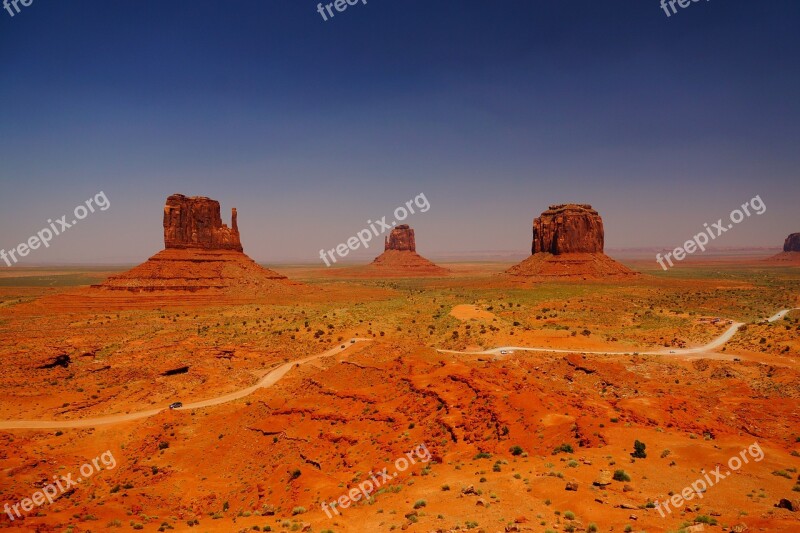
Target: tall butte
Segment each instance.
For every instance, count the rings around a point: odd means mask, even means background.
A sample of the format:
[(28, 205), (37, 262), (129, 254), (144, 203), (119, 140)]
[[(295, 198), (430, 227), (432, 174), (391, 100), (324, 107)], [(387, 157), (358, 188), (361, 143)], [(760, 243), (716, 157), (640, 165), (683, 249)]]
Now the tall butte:
[(589, 204), (561, 204), (552, 206), (533, 221), (533, 239), (530, 257), (506, 271), (509, 275), (523, 277), (595, 279), (611, 277), (626, 277), (638, 274), (604, 254), (604, 231), (602, 218)]
[(206, 197), (188, 197), (181, 194), (175, 194), (168, 197), (164, 208), (163, 219), (165, 249), (150, 258), (144, 263), (124, 273), (109, 277), (104, 283), (93, 287), (103, 290), (137, 292), (173, 291), (206, 292), (247, 295), (262, 291), (270, 292), (291, 284), (285, 276), (259, 266), (243, 252), (238, 226), (236, 208), (232, 209), (232, 227), (222, 224), (219, 202)]
[(403, 224), (392, 229), (389, 236), (385, 238), (385, 251), (375, 259), (367, 268), (372, 271), (379, 272), (383, 275), (396, 277), (411, 276), (440, 276), (449, 274), (449, 270), (438, 266), (416, 252), (416, 242), (414, 230), (407, 225)]

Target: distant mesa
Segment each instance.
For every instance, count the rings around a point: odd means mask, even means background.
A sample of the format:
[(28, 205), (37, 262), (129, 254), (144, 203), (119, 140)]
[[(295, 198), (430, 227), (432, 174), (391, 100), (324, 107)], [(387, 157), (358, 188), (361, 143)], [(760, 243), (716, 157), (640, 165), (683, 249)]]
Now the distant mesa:
[(97, 289), (110, 291), (145, 292), (167, 291), (240, 293), (243, 297), (253, 292), (279, 291), (292, 283), (284, 276), (260, 266), (243, 253), (238, 226), (236, 209), (232, 209), (232, 223), (230, 227), (222, 223), (219, 202), (206, 197), (188, 197), (181, 194), (176, 194), (168, 197), (164, 207), (163, 222), (165, 248), (142, 264), (124, 273), (110, 277), (100, 285), (92, 286)]
[(437, 276), (448, 275), (450, 271), (435, 264), (417, 253), (416, 248), (415, 231), (406, 224), (395, 227), (385, 239), (385, 251), (373, 261), (366, 269), (392, 277), (413, 276)]
[(792, 233), (786, 239), (783, 248), (783, 252), (771, 257), (766, 261), (776, 264), (790, 266), (800, 266), (800, 233)]
[(793, 233), (788, 236), (785, 241), (783, 251), (786, 252), (800, 252), (800, 233)]
[(634, 276), (638, 274), (604, 254), (604, 230), (602, 218), (589, 204), (560, 204), (552, 206), (533, 221), (533, 237), (530, 257), (507, 270), (507, 274), (520, 277), (563, 278), (578, 278), (589, 279)]

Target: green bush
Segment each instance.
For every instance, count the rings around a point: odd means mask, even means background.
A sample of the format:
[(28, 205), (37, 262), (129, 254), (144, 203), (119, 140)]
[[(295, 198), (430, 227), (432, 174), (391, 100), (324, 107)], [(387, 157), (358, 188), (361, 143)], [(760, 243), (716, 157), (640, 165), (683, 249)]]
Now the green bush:
[(572, 445), (564, 443), (562, 443), (562, 444), (554, 449), (553, 454), (554, 455), (558, 454), (559, 453), (574, 453), (574, 449), (573, 449)]
[(646, 447), (645, 443), (635, 439), (634, 446), (634, 451), (631, 455), (635, 458), (641, 458), (643, 459), (647, 457), (647, 455), (645, 451)]
[(631, 481), (631, 479), (629, 475), (623, 470), (616, 470), (613, 475), (613, 479), (616, 481), (623, 482), (627, 482)]

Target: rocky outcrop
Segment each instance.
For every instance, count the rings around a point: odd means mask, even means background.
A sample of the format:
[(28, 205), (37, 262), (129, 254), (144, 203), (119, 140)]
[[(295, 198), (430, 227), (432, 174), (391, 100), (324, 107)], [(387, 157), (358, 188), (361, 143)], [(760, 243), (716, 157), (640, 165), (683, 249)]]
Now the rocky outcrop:
[(204, 250), (226, 250), (243, 251), (238, 228), (236, 208), (232, 208), (232, 227), (223, 224), (221, 219), (219, 202), (206, 197), (187, 197), (181, 194), (175, 194), (168, 197), (164, 209), (163, 221), (165, 249), (185, 249), (192, 248)]
[(385, 251), (391, 250), (402, 251), (409, 251), (414, 252), (416, 251), (414, 230), (409, 227), (411, 226), (403, 224), (398, 226), (392, 230), (389, 236), (385, 238)]
[(783, 252), (766, 259), (765, 261), (774, 265), (781, 266), (786, 266), (793, 267), (800, 266), (800, 233), (793, 233), (787, 237), (784, 243)]
[(557, 255), (568, 253), (602, 253), (604, 246), (604, 231), (601, 216), (588, 204), (561, 204), (552, 206), (533, 222), (533, 233), (532, 254), (545, 252)]
[(783, 248), (784, 252), (800, 252), (800, 233), (793, 233), (786, 238)]
[(273, 295), (295, 289), (296, 284), (289, 283), (285, 276), (260, 266), (243, 253), (237, 222), (236, 208), (232, 212), (232, 227), (228, 227), (221, 222), (219, 202), (206, 197), (189, 197), (179, 194), (168, 197), (164, 210), (163, 225), (164, 229), (165, 249), (153, 256), (144, 263), (126, 272), (109, 277), (103, 284), (93, 287), (108, 292), (139, 293), (156, 293), (172, 292), (176, 294), (203, 293), (248, 297), (262, 293)]
[(384, 252), (376, 258), (367, 266), (330, 270), (328, 275), (339, 277), (372, 278), (436, 277), (449, 275), (450, 271), (435, 264), (417, 253), (416, 248), (415, 231), (408, 225), (404, 224), (393, 228), (385, 240)]
[(550, 207), (533, 221), (533, 238), (530, 257), (509, 269), (505, 272), (515, 277), (528, 278), (599, 279), (613, 277), (625, 277), (637, 274), (604, 254), (604, 230), (602, 218), (589, 204), (557, 204)]

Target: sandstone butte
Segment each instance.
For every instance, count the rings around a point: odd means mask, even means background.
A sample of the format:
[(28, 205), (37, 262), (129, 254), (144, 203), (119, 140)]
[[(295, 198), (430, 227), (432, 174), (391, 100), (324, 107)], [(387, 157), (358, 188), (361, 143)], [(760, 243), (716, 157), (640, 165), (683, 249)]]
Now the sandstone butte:
[(776, 255), (768, 259), (769, 262), (792, 266), (795, 265), (800, 265), (800, 233), (792, 233), (786, 239), (783, 248), (783, 252)]
[(204, 292), (245, 293), (249, 291), (275, 291), (293, 284), (285, 276), (260, 266), (244, 253), (239, 232), (236, 208), (232, 209), (232, 223), (230, 227), (222, 223), (219, 201), (204, 197), (188, 197), (178, 193), (167, 198), (163, 214), (163, 221), (165, 249), (150, 258), (144, 263), (122, 274), (111, 276), (102, 284), (92, 287), (99, 291), (121, 291), (129, 293), (174, 291), (183, 292)]
[(450, 271), (435, 264), (417, 253), (416, 250), (415, 231), (408, 225), (403, 224), (393, 228), (389, 236), (385, 238), (385, 251), (380, 255), (367, 267), (369, 271), (378, 272), (389, 277), (420, 276), (439, 276), (448, 275)]
[(560, 204), (552, 206), (533, 221), (533, 237), (530, 257), (509, 269), (505, 273), (519, 277), (541, 278), (594, 279), (611, 277), (615, 278), (633, 276), (638, 274), (604, 254), (604, 230), (602, 218), (589, 204)]

